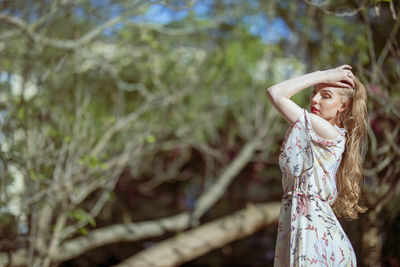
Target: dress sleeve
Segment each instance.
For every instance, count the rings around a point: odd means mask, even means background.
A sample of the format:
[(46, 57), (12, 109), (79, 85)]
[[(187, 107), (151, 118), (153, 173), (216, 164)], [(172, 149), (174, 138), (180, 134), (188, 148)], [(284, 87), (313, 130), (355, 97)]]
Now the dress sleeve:
[(310, 170), (313, 166), (313, 154), (310, 136), (306, 126), (306, 116), (303, 112), (298, 118), (291, 127), (289, 127), (286, 133), (285, 140), (282, 145), (279, 159), (279, 163), (282, 170), (285, 176), (298, 177), (305, 171)]
[(311, 122), (311, 120), (309, 112), (304, 108), (303, 107), (304, 117), (303, 115), (304, 119), (305, 128), (310, 137), (310, 138), (313, 142), (323, 146), (329, 146), (327, 147), (336, 146), (345, 140), (342, 139), (344, 139), (342, 135), (340, 133), (339, 136), (335, 139), (327, 139), (323, 138), (316, 134), (312, 127)]

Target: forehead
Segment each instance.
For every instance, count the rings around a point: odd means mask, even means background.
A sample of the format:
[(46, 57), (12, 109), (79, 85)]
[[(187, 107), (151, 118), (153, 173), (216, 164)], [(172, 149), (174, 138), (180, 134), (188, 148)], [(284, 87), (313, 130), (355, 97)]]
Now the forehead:
[(325, 92), (333, 94), (338, 94), (340, 89), (339, 87), (336, 87), (329, 84), (318, 84), (314, 86), (314, 89), (318, 91)]

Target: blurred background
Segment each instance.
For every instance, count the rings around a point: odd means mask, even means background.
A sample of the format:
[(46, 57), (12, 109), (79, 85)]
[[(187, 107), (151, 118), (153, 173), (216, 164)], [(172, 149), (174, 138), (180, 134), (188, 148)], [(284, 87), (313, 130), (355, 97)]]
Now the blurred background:
[[(357, 220), (341, 222), (355, 249), (359, 266), (400, 266), (400, 18), (400, 2), (392, 0), (267, 0), (190, 0), (155, 1), (133, 0), (2, 0), (0, 7), (0, 266), (273, 266), (280, 202), (283, 191), (278, 163), (279, 148), (289, 124), (272, 108), (265, 90), (274, 83), (309, 72), (350, 64), (369, 92), (368, 149), (365, 156), (362, 204), (370, 209)], [(292, 98), (302, 107), (309, 108), (310, 89), (306, 89)]]

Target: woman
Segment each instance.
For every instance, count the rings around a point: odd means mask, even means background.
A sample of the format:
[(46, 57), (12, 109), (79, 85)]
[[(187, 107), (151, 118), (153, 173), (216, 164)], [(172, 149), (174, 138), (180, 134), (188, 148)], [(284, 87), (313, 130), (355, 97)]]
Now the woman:
[[(360, 197), (360, 183), (362, 176), (362, 163), (360, 154), (361, 142), (365, 135), (367, 114), (366, 107), (367, 94), (365, 88), (353, 74), (349, 65), (345, 65), (332, 69), (311, 73), (276, 84), (267, 90), (268, 97), (274, 106), (290, 124), (282, 144), (279, 163), (283, 175), (282, 182), (284, 193), (280, 212), (276, 245), (274, 266), (356, 266), (356, 256), (350, 241), (341, 226), (336, 216), (352, 219), (357, 218), (358, 212), (364, 213), (366, 209), (359, 206), (358, 201)], [(300, 107), (290, 99), (293, 95), (310, 86), (315, 87), (309, 102), (311, 103), (310, 113), (305, 109)]]

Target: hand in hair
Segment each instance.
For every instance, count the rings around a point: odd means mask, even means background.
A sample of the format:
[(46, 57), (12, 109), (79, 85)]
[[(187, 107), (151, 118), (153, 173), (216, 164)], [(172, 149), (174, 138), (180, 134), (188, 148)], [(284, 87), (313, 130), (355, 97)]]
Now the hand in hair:
[(354, 81), (355, 77), (351, 70), (353, 68), (350, 66), (345, 64), (339, 67), (322, 71), (322, 74), (324, 78), (325, 83), (340, 87), (351, 88), (355, 86), (355, 82)]

